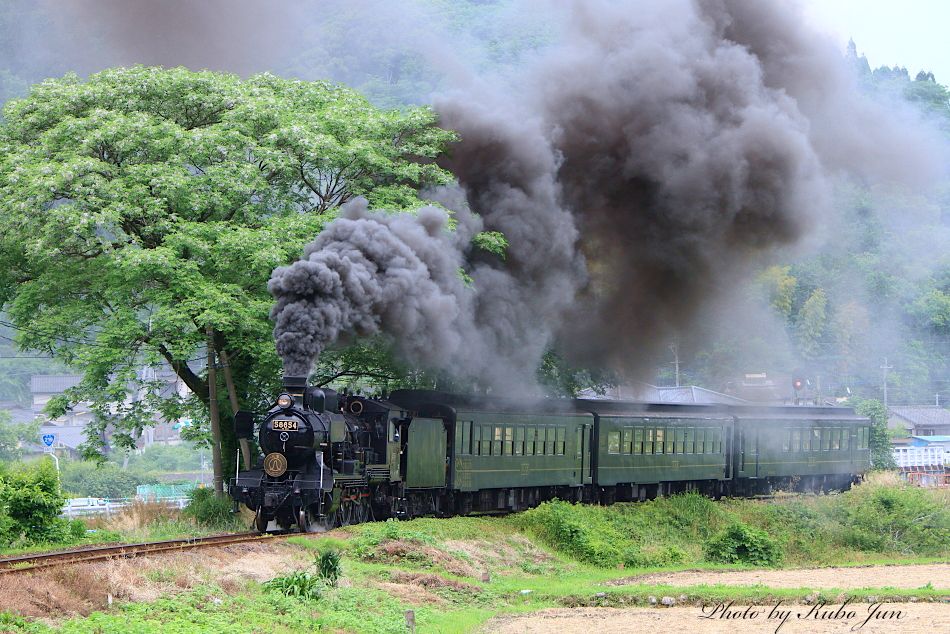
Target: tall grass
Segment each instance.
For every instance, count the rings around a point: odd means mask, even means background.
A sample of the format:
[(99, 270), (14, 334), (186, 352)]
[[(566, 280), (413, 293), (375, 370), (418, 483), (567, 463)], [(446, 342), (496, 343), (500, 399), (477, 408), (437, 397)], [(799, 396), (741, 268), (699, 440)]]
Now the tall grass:
[(796, 496), (769, 501), (729, 500), (717, 503), (696, 494), (683, 494), (642, 503), (620, 504), (607, 507), (577, 505), (561, 501), (551, 501), (511, 519), (555, 549), (588, 564), (607, 568), (619, 565), (641, 568), (707, 562), (746, 563), (756, 565), (773, 565), (782, 560), (794, 565), (823, 564), (846, 560), (865, 560), (883, 556), (908, 557), (944, 556), (950, 554), (950, 492), (909, 486), (891, 476), (877, 476), (848, 492), (829, 496)]
[(213, 490), (208, 488), (197, 488), (191, 491), (189, 503), (183, 511), (182, 515), (193, 520), (201, 527), (224, 531), (240, 530), (245, 527), (239, 516), (233, 513), (233, 504), (230, 498), (223, 496), (217, 496)]

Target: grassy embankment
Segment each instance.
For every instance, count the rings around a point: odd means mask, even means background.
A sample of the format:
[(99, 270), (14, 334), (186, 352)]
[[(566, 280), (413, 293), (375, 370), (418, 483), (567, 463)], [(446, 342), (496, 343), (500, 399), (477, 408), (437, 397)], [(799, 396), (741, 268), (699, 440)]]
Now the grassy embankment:
[[(904, 487), (885, 476), (839, 496), (781, 498), (770, 501), (729, 500), (716, 503), (692, 494), (648, 502), (595, 508), (557, 502), (505, 518), (426, 519), (369, 524), (335, 531), (327, 537), (292, 537), (304, 569), (313, 553), (337, 550), (342, 554), (342, 577), (337, 587), (325, 586), (314, 568), (282, 586), (291, 593), (309, 590), (317, 598), (301, 599), (250, 581), (228, 591), (209, 583), (153, 603), (124, 604), (113, 610), (62, 622), (63, 632), (255, 632), (328, 631), (405, 632), (405, 610), (414, 609), (418, 632), (466, 632), (498, 613), (529, 611), (555, 606), (648, 605), (651, 597), (672, 596), (681, 604), (733, 600), (740, 604), (808, 600), (840, 601), (848, 597), (861, 601), (944, 600), (950, 593), (940, 578), (917, 589), (870, 588), (859, 590), (778, 589), (761, 586), (656, 586), (636, 582), (608, 585), (610, 581), (647, 572), (693, 569), (735, 569), (767, 565), (792, 567), (950, 560), (950, 495), (946, 492)], [(13, 631), (48, 631), (48, 626), (7, 616), (0, 623)]]
[(118, 543), (130, 543), (167, 540), (249, 530), (252, 516), (234, 516), (231, 512), (231, 500), (224, 498), (214, 498), (212, 489), (197, 489), (192, 492), (190, 504), (182, 511), (159, 503), (135, 501), (120, 512), (110, 516), (99, 515), (81, 518), (70, 523), (81, 528), (77, 532), (63, 531), (50, 538), (37, 540), (24, 535), (0, 546), (0, 556), (7, 556)]

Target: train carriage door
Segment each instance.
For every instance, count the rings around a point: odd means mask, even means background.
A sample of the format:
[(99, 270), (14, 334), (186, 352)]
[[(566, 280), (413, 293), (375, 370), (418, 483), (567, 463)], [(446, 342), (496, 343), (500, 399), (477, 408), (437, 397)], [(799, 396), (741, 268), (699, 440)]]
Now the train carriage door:
[(444, 487), (446, 482), (447, 435), (442, 419), (426, 418), (417, 417), (413, 419), (407, 430), (407, 438), (404, 446), (405, 476), (406, 486), (410, 488), (421, 488)]
[(579, 429), (580, 438), (581, 468), (581, 484), (592, 484), (591, 440), (592, 425), (588, 424), (583, 424)]
[(734, 431), (735, 420), (731, 420), (724, 425), (723, 442), (724, 464), (724, 479), (730, 479), (734, 477), (733, 469)]
[(738, 421), (738, 445), (737, 450), (738, 458), (737, 471), (739, 475), (746, 476), (746, 467), (745, 463), (746, 459), (746, 438), (745, 421)]
[(754, 469), (753, 476), (757, 478), (759, 475), (759, 429), (757, 426), (754, 431), (754, 445), (753, 449), (754, 455)]
[(737, 423), (739, 429), (738, 434), (738, 459), (737, 472), (742, 477), (759, 477), (759, 431), (758, 427), (753, 421), (745, 420), (739, 420)]

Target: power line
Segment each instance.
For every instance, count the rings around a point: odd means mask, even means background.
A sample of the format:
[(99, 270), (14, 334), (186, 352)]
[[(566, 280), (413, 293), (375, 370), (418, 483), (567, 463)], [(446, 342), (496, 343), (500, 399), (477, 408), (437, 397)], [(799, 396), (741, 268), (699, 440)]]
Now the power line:
[[(98, 343), (94, 341), (72, 339), (65, 337), (58, 337), (59, 340), (69, 343), (106, 349), (111, 350), (125, 350), (124, 347)], [(47, 337), (56, 336), (49, 333), (45, 333), (41, 331), (33, 330), (15, 325), (6, 321), (0, 320), (0, 325), (2, 325), (21, 332), (25, 332)], [(199, 356), (181, 361), (188, 363), (200, 361), (204, 359), (204, 354)], [(13, 339), (0, 334), (0, 338), (16, 343)], [(24, 358), (36, 358), (53, 359), (53, 357), (21, 357)], [(11, 359), (16, 357), (7, 357)]]
[(54, 333), (40, 331), (22, 327), (16, 325), (5, 321), (0, 320), (0, 324), (18, 331), (45, 337), (52, 337), (64, 342), (95, 347), (104, 348), (112, 350), (117, 350), (121, 349), (120, 347), (103, 344), (94, 341), (73, 339), (68, 337), (59, 336)]

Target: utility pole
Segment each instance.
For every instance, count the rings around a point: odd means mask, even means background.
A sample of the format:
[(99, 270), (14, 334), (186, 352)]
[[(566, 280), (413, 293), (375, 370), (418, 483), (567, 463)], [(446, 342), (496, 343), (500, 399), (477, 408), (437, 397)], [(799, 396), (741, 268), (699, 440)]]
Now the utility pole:
[(224, 480), (222, 470), (222, 461), (220, 439), (220, 418), (217, 397), (216, 360), (216, 352), (214, 346), (214, 333), (210, 325), (207, 330), (207, 372), (208, 378), (210, 423), (212, 439), (212, 452), (213, 484), (216, 495), (220, 496), (224, 495)]
[(888, 405), (888, 391), (887, 378), (888, 370), (893, 369), (893, 366), (888, 365), (887, 357), (884, 357), (884, 363), (880, 368), (883, 372), (883, 398), (885, 409), (887, 409)]
[(676, 342), (672, 342), (669, 347), (674, 356), (675, 376), (675, 386), (680, 388), (680, 365), (678, 353), (678, 347)]

